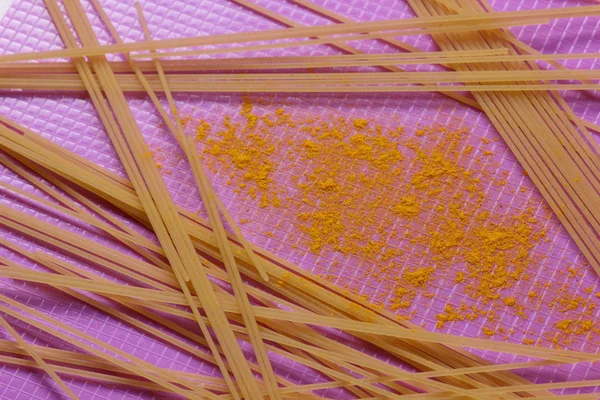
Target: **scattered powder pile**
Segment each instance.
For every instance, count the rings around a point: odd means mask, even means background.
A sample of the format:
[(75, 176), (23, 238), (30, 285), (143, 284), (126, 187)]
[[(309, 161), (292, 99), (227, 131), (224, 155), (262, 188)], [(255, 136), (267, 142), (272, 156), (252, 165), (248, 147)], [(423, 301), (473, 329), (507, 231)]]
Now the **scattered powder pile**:
[[(274, 165), (270, 158), (275, 149), (274, 145), (266, 140), (256, 129), (259, 121), (258, 117), (252, 113), (252, 107), (251, 103), (245, 103), (242, 109), (242, 114), (246, 120), (244, 127), (239, 123), (232, 122), (230, 117), (225, 117), (222, 128), (216, 132), (216, 137), (211, 137), (206, 140), (206, 153), (222, 163), (231, 165), (235, 168), (235, 172), (241, 177), (242, 181), (239, 188), (247, 188), (248, 195), (254, 199), (258, 196), (256, 192), (260, 192), (260, 204), (264, 207), (271, 203), (277, 206), (279, 202), (277, 194), (268, 192), (272, 182), (271, 175), (274, 169)], [(196, 130), (197, 132), (196, 138), (202, 141), (212, 129), (205, 121), (201, 121)]]
[[(498, 326), (503, 315), (528, 320), (528, 311), (546, 308), (565, 316), (546, 337), (552, 344), (567, 346), (577, 336), (600, 335), (594, 301), (573, 295), (567, 285), (553, 296), (538, 296), (549, 290), (532, 281), (543, 259), (535, 254), (536, 245), (544, 242), (546, 233), (536, 213), (540, 203), (527, 204), (527, 200), (504, 207), (489, 195), (491, 187), (507, 186), (506, 174), (499, 173), (492, 149), (494, 141), (474, 137), (462, 125), (418, 127), (411, 135), (403, 126), (382, 125), (367, 119), (295, 117), (284, 108), (255, 110), (255, 106), (246, 98), (239, 113), (213, 123), (189, 118), (187, 126), (193, 128), (197, 139), (204, 145), (205, 162), (216, 172), (229, 174), (227, 184), (234, 186), (239, 195), (252, 199), (266, 213), (284, 213), (310, 250), (317, 255), (334, 254), (337, 261), (328, 262), (324, 279), (338, 280), (340, 265), (351, 258), (361, 260), (357, 268), (362, 283), (369, 282), (384, 289), (385, 296), (369, 297), (370, 301), (400, 312), (403, 318), (414, 316), (414, 306), (434, 298), (448, 300), (443, 311), (437, 314), (437, 329), (457, 321), (478, 321), (485, 336), (501, 334), (507, 337), (516, 331)], [(526, 193), (527, 187), (515, 187), (511, 193)], [(577, 273), (567, 270), (569, 279), (578, 279)], [(530, 338), (523, 338), (522, 343), (538, 343)], [(280, 184), (277, 175), (285, 177), (286, 184)], [(528, 288), (520, 297), (513, 292)]]

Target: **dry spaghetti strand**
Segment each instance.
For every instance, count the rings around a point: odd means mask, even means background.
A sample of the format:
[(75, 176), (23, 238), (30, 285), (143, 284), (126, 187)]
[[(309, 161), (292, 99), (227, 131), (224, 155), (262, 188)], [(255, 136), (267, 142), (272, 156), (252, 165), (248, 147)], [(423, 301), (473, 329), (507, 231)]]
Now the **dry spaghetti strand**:
[(79, 398), (64, 382), (56, 373), (53, 367), (47, 364), (44, 360), (30, 344), (26, 342), (4, 317), (0, 316), (0, 324), (15, 340), (37, 364), (40, 368), (44, 370), (65, 393), (73, 400), (79, 400)]

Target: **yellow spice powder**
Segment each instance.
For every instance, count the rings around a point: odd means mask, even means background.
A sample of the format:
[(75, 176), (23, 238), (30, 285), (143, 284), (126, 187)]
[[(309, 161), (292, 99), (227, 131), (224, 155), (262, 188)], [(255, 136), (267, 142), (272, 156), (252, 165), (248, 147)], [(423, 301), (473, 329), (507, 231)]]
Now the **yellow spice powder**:
[[(457, 307), (448, 304), (437, 316), (437, 327), (442, 328), (449, 322), (483, 320), (495, 322), (495, 309), (506, 306), (516, 315), (527, 319), (526, 308), (519, 305), (516, 297), (506, 295), (514, 286), (529, 279), (534, 272), (533, 248), (546, 237), (531, 208), (524, 207), (518, 212), (505, 215), (489, 207), (485, 185), (486, 181), (498, 186), (506, 185), (506, 179), (496, 179), (486, 170), (495, 168), (494, 160), (480, 155), (493, 155), (491, 150), (480, 151), (476, 156), (473, 146), (465, 144), (470, 135), (467, 129), (435, 125), (419, 128), (414, 136), (401, 139), (405, 128), (401, 126), (388, 128), (366, 119), (331, 118), (327, 121), (318, 118), (296, 119), (283, 107), (258, 114), (250, 100), (245, 98), (240, 111), (241, 122), (234, 122), (234, 116), (227, 116), (219, 126), (200, 119), (196, 127), (196, 138), (204, 144), (204, 151), (209, 160), (233, 171), (232, 183), (237, 185), (237, 191), (256, 201), (257, 206), (263, 209), (286, 207), (286, 213), (303, 235), (312, 253), (333, 251), (367, 261), (362, 271), (366, 279), (376, 279), (387, 287), (391, 296), (387, 307), (393, 310), (409, 309), (417, 296), (432, 297), (431, 286), (460, 284), (467, 296), (488, 305), (486, 310), (473, 309), (463, 304)], [(594, 304), (565, 290), (559, 293), (549, 302), (542, 298), (539, 302), (561, 313), (588, 312), (594, 309)], [(275, 183), (274, 176), (281, 168), (281, 160), (285, 160), (284, 172), (292, 174), (296, 192), (290, 193)], [(595, 331), (585, 323), (568, 325), (566, 318), (556, 329), (564, 335)], [(582, 273), (573, 267), (565, 269), (568, 279), (577, 279)], [(282, 138), (282, 132), (302, 132), (305, 136)], [(462, 265), (461, 271), (447, 274), (454, 265)], [(470, 169), (467, 161), (474, 157), (476, 169)], [(337, 265), (332, 263), (330, 277), (334, 278)], [(539, 297), (533, 289), (527, 296), (531, 299)], [(430, 266), (417, 268), (424, 260)], [(371, 299), (379, 304), (382, 299)]]

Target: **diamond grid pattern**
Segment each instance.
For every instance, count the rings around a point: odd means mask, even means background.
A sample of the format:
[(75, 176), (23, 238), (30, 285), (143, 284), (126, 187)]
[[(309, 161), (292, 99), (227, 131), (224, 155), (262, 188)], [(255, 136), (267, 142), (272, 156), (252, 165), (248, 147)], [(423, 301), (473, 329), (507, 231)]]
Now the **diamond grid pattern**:
[[(370, 96), (321, 95), (314, 96), (269, 96), (271, 103), (285, 103), (293, 114), (341, 115), (345, 117), (375, 116), (381, 124), (393, 124), (391, 116), (398, 116), (408, 132), (432, 121), (447, 123), (450, 118), (461, 118), (472, 127), (474, 139), (484, 137), (494, 140), (499, 137), (487, 119), (479, 113), (435, 94)], [(46, 95), (11, 94), (0, 99), (0, 113), (20, 122), (59, 144), (119, 173), (124, 173), (92, 106), (85, 97)], [(337, 284), (348, 284), (375, 298), (386, 296), (385, 288), (375, 280), (365, 280), (359, 272), (368, 261), (329, 253), (315, 255), (308, 252), (305, 240), (293, 227), (286, 212), (260, 209), (255, 202), (239, 197), (225, 184), (229, 170), (218, 169), (211, 174), (220, 196), (234, 215), (252, 221), (241, 226), (249, 239), (308, 270), (321, 272), (335, 261), (342, 263)], [(19, 299), (135, 355), (165, 367), (190, 371), (207, 370), (195, 360), (139, 333), (117, 321), (77, 302), (31, 285), (3, 282), (3, 292), (18, 288)], [(237, 5), (223, 0), (184, 1), (152, 0), (142, 3), (155, 39), (161, 39), (208, 34), (272, 29), (281, 26)], [(534, 282), (558, 285), (568, 282), (560, 270), (569, 265), (584, 266), (584, 260), (560, 224), (544, 210), (544, 204), (502, 140), (493, 144), (499, 163), (498, 172), (506, 171), (508, 183), (502, 190), (488, 186), (490, 197), (496, 197), (496, 204), (517, 209), (528, 200), (534, 199), (539, 205), (535, 215), (544, 219), (550, 241), (535, 251), (544, 257), (540, 262), (539, 273), (532, 281), (515, 287), (514, 295), (522, 299)], [(149, 144), (163, 165), (167, 185), (177, 203), (192, 210), (198, 209), (200, 203), (189, 169), (177, 147), (160, 123), (159, 115), (145, 98), (135, 97), (130, 99), (130, 106)], [(11, 8), (0, 25), (0, 47), (4, 54), (62, 48), (62, 44), (40, 0), (22, 0)], [(542, 52), (599, 52), (598, 19), (587, 18), (557, 22), (549, 26), (517, 28), (512, 30), (525, 42)], [(52, 381), (41, 374), (24, 369), (4, 366), (0, 372), (0, 399), (50, 398), (55, 396)], [(409, 17), (413, 14), (403, 1), (383, 2), (321, 0), (318, 4), (353, 19), (370, 20)], [(182, 113), (216, 122), (226, 115), (235, 115), (240, 104), (240, 96), (219, 94), (201, 95), (177, 95), (177, 101)], [(460, 289), (440, 286), (436, 288), (434, 298), (417, 297), (414, 302), (419, 311), (414, 321), (433, 329), (436, 315), (442, 310), (448, 297), (457, 302), (465, 297)], [(121, 2), (110, 0), (102, 3), (125, 42), (143, 39), (131, 1)], [(72, 386), (84, 399), (146, 399), (162, 397), (150, 393), (73, 380)], [(567, 379), (597, 379), (600, 374), (598, 366), (589, 368), (565, 366), (560, 368), (549, 367), (525, 371), (522, 375), (537, 382)], [(327, 19), (313, 14), (299, 6), (280, 0), (259, 0), (258, 3), (299, 23), (309, 25), (328, 23)], [(592, 122), (600, 121), (600, 104), (595, 93), (568, 93), (566, 99), (578, 115)], [(584, 5), (582, 1), (553, 1), (497, 0), (492, 5), (498, 10)], [(550, 310), (538, 310), (525, 330), (540, 333), (556, 322), (559, 317)], [(299, 382), (312, 383), (319, 377), (313, 372), (295, 363), (285, 362), (289, 377)], [(336, 50), (323, 46), (277, 50), (275, 54), (298, 55), (335, 54)], [(582, 290), (588, 287), (599, 288), (599, 280), (589, 268), (572, 290), (584, 297), (588, 296)], [(446, 332), (470, 336), (479, 336), (482, 327), (474, 322), (448, 326)], [(91, 4), (85, 4), (101, 43), (110, 42), (109, 36), (92, 10)], [(393, 51), (391, 47), (372, 41), (353, 44), (365, 52)], [(424, 49), (435, 47), (427, 37), (408, 37), (407, 42)], [(598, 60), (570, 61), (565, 65), (580, 68), (598, 68)], [(597, 337), (572, 346), (590, 351), (598, 350)], [(47, 342), (56, 345), (56, 340), (37, 334), (26, 338), (42, 346)], [(502, 362), (515, 361), (517, 356), (482, 353), (488, 358)], [(293, 187), (289, 174), (276, 173), (275, 181), (282, 186)], [(502, 325), (508, 329), (514, 324), (514, 315), (498, 315)], [(2, 170), (1, 179), (18, 185), (20, 180)], [(26, 239), (1, 230), (0, 235), (25, 243)], [(527, 193), (510, 194), (518, 187), (528, 187)], [(344, 394), (338, 391), (327, 391), (328, 396), (338, 397)], [(25, 261), (3, 250), (2, 253), (19, 262)], [(52, 219), (64, 228), (81, 230)], [(472, 143), (478, 152), (482, 144), (477, 141)], [(274, 53), (256, 52), (255, 57)], [(275, 237), (266, 236), (264, 232), (275, 232)], [(2, 203), (13, 201), (3, 196)], [(285, 132), (296, 137), (298, 132)]]

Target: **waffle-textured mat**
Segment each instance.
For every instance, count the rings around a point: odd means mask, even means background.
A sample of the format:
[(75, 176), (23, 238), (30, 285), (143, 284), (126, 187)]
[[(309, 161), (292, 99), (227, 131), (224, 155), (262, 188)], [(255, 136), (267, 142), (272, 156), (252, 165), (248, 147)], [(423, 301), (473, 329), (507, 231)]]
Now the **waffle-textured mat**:
[[(591, 352), (600, 350), (600, 281), (522, 170), (488, 119), (479, 112), (437, 93), (374, 95), (278, 95), (245, 97), (220, 94), (175, 96), (189, 134), (197, 136), (217, 191), (250, 240), (288, 260), (397, 313), (430, 330), (535, 345), (558, 346)], [(4, 93), (0, 99), (0, 112), (49, 139), (119, 174), (124, 172), (91, 103), (84, 94)], [(40, 286), (1, 279), (0, 292), (20, 300), (132, 354), (163, 367), (192, 372), (209, 368), (198, 360), (60, 293)], [(227, 0), (149, 0), (142, 3), (155, 39), (271, 29), (282, 26)], [(151, 103), (143, 96), (130, 96), (129, 104), (177, 205), (203, 213), (189, 168)], [(41, 0), (22, 0), (15, 3), (0, 24), (0, 49), (3, 54), (58, 49), (64, 47)], [(522, 41), (545, 53), (600, 52), (600, 19), (583, 18), (512, 30)], [(57, 399), (54, 384), (44, 374), (3, 364), (0, 368), (0, 399)], [(404, 1), (318, 0), (317, 4), (354, 20), (365, 21), (414, 16)], [(73, 379), (67, 381), (83, 399), (145, 399), (161, 397), (144, 391)], [(600, 379), (599, 366), (577, 365), (516, 371), (534, 382)], [(143, 39), (132, 1), (109, 0), (101, 2), (125, 42)], [(255, 2), (304, 26), (328, 23), (327, 19), (285, 0), (262, 0)], [(565, 93), (565, 98), (577, 115), (593, 123), (600, 123), (600, 103), (595, 92)], [(1, 202), (97, 240), (107, 240), (98, 233), (52, 217), (3, 193)], [(582, 1), (554, 1), (498, 0), (492, 3), (496, 10), (574, 6), (586, 4)], [(251, 53), (246, 55), (319, 55), (340, 53), (332, 47), (320, 46)], [(69, 345), (15, 322), (27, 340), (37, 344), (70, 349)], [(321, 378), (307, 368), (289, 362), (279, 366), (298, 383), (312, 383)], [(0, 180), (46, 196), (2, 166)], [(353, 44), (363, 52), (396, 51), (391, 47), (372, 40)], [(102, 44), (111, 39), (89, 4), (84, 2)], [(31, 249), (41, 249), (38, 244), (2, 228), (0, 235)], [(567, 66), (589, 69), (598, 68), (599, 59), (566, 62)], [(424, 50), (435, 47), (427, 37), (415, 36), (406, 41)], [(38, 267), (2, 248), (0, 253), (33, 269)], [(517, 357), (482, 353), (493, 361), (513, 362)], [(570, 393), (599, 392), (599, 387), (564, 391)], [(325, 391), (324, 397), (345, 397), (342, 391)], [(2, 339), (12, 340), (2, 331)]]

